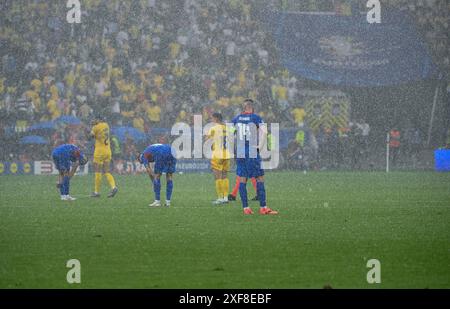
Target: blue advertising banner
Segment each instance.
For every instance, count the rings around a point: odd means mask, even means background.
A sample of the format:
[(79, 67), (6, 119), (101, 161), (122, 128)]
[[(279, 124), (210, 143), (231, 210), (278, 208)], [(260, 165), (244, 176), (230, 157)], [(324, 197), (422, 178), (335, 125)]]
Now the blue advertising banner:
[(0, 162), (0, 176), (3, 175), (32, 175), (34, 172), (34, 163), (32, 162)]
[(433, 64), (427, 48), (419, 36), (412, 20), (405, 12), (382, 10), (381, 23), (368, 24), (366, 14), (356, 14), (352, 16), (345, 16), (333, 14), (316, 14), (285, 12), (275, 12), (267, 13), (264, 17), (272, 32), (278, 47), (283, 65), (292, 72), (302, 77), (335, 85), (350, 86), (378, 86), (393, 85), (426, 79), (432, 77), (437, 69)]
[[(210, 168), (210, 160), (204, 159), (177, 159), (176, 172), (179, 173), (188, 173), (207, 172), (211, 171)], [(114, 171), (120, 174), (128, 174), (145, 173), (145, 168), (141, 163), (130, 161), (118, 160), (113, 163), (114, 167)]]
[(189, 173), (190, 172), (209, 172), (211, 171), (210, 166), (210, 160), (204, 159), (182, 159), (177, 161), (177, 172)]

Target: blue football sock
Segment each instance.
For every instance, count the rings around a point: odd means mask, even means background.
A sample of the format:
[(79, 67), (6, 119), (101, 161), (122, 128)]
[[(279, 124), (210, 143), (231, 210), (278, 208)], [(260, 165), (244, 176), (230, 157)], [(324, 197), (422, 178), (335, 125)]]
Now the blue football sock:
[(64, 181), (63, 181), (59, 184), (59, 188), (61, 196), (65, 195)]
[(265, 207), (266, 205), (266, 194), (265, 189), (264, 182), (257, 182), (257, 194), (259, 202), (261, 207)]
[(70, 177), (68, 176), (64, 176), (63, 181), (63, 195), (69, 195), (70, 181)]
[(160, 198), (161, 183), (160, 179), (155, 179), (153, 183), (153, 187), (155, 195), (155, 200), (158, 200), (159, 202)]
[(171, 200), (171, 197), (173, 189), (173, 182), (172, 180), (168, 180), (167, 182), (166, 191), (166, 200)]
[(248, 207), (247, 191), (246, 184), (241, 182), (239, 185), (239, 191), (243, 207), (244, 208)]

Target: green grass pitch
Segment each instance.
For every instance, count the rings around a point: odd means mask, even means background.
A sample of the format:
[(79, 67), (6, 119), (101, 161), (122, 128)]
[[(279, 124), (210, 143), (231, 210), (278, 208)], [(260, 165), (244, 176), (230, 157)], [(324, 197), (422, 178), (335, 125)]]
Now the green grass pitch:
[[(274, 172), (266, 174), (266, 188), (269, 206), (281, 212), (279, 216), (243, 216), (239, 200), (222, 207), (212, 206), (211, 201), (215, 198), (212, 174), (187, 174), (175, 176), (172, 208), (148, 208), (153, 196), (147, 176), (116, 176), (120, 191), (114, 199), (106, 199), (107, 187), (103, 179), (102, 199), (88, 199), (93, 183), (93, 176), (79, 176), (72, 180), (71, 194), (79, 199), (73, 202), (60, 202), (55, 186), (56, 177), (42, 176), (1, 176), (0, 181), (0, 288), (321, 288), (328, 284), (334, 288), (450, 288), (450, 174), (401, 172), (388, 174), (382, 173), (321, 172), (303, 173)], [(366, 278), (369, 268), (365, 265), (369, 259), (378, 259), (381, 264), (381, 284), (368, 284)], [(78, 259), (81, 264), (81, 284), (67, 284), (68, 259)], [(253, 190), (249, 184), (249, 197), (253, 197)], [(252, 206), (256, 211), (259, 204), (252, 202)]]

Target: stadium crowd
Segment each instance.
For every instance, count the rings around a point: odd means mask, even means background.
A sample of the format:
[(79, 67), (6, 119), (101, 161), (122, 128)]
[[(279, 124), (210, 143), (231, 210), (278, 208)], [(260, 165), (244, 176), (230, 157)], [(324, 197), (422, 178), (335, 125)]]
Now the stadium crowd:
[[(302, 100), (298, 93), (303, 87), (303, 81), (293, 76), (278, 63), (276, 50), (272, 40), (257, 18), (258, 11), (269, 6), (289, 5), (289, 1), (262, 1), (240, 0), (217, 1), (199, 0), (138, 0), (132, 1), (106, 0), (83, 0), (82, 24), (67, 24), (66, 19), (66, 7), (55, 1), (7, 1), (0, 3), (0, 40), (2, 48), (0, 79), (0, 109), (2, 150), (1, 159), (17, 156), (17, 143), (21, 132), (34, 123), (54, 120), (64, 115), (74, 116), (82, 120), (82, 126), (87, 126), (94, 115), (103, 114), (113, 126), (131, 126), (146, 133), (153, 128), (169, 127), (179, 121), (191, 123), (193, 114), (203, 114), (206, 119), (214, 110), (220, 110), (227, 120), (240, 111), (240, 104), (246, 96), (262, 103), (257, 110), (267, 122), (278, 122), (285, 128), (307, 126)], [(448, 21), (444, 18), (446, 2), (441, 0), (423, 1), (394, 1), (415, 14), (419, 27), (425, 31), (435, 54), (445, 54), (442, 65), (448, 67)], [(63, 141), (83, 144), (86, 140), (84, 130), (73, 130), (61, 125), (52, 133), (51, 146)], [(302, 10), (328, 10), (337, 7), (338, 1), (316, 1), (306, 1)], [(314, 136), (318, 144), (330, 139)], [(36, 156), (43, 155), (38, 152), (31, 152)]]

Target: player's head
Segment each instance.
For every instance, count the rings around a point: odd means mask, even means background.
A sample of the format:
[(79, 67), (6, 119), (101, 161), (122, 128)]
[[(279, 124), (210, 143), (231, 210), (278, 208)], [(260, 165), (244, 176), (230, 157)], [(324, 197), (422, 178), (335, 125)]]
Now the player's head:
[(254, 101), (251, 99), (248, 98), (244, 100), (243, 105), (243, 112), (248, 113), (254, 113)]
[(142, 164), (143, 164), (145, 159), (149, 162), (153, 162), (154, 161), (153, 157), (151, 153), (143, 154), (145, 153), (138, 153), (137, 158), (138, 162)]
[(102, 116), (98, 114), (96, 115), (95, 115), (93, 120), (92, 121), (92, 125), (95, 125), (99, 123), (104, 122), (104, 120), (103, 116)]
[(152, 154), (153, 153), (145, 153), (144, 155), (145, 159), (149, 162), (154, 162), (154, 158)]
[(85, 157), (79, 149), (77, 149), (73, 152), (73, 156), (77, 161), (78, 159), (79, 164), (83, 166), (87, 163), (88, 160)]
[(213, 122), (218, 123), (222, 123), (223, 121), (223, 117), (221, 113), (216, 113), (218, 112), (212, 114), (212, 116)]

